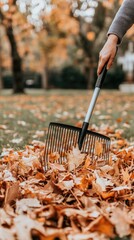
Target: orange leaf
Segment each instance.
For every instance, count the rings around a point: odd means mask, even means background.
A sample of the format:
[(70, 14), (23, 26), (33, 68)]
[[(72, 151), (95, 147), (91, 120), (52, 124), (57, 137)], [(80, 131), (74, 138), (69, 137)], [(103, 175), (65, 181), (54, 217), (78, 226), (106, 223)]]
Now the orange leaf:
[(52, 234), (48, 236), (42, 236), (44, 235), (40, 236), (40, 240), (53, 240), (57, 239), (62, 240), (67, 240), (66, 236), (64, 235), (66, 234), (60, 233), (56, 233)]
[(114, 237), (114, 227), (112, 223), (107, 219), (103, 216), (100, 216), (102, 217), (98, 217), (100, 218), (96, 220), (99, 220), (92, 226), (90, 230), (93, 231), (98, 231), (105, 234), (110, 237)]
[(103, 150), (103, 146), (101, 142), (97, 141), (95, 143), (95, 153), (98, 157), (99, 156), (102, 154)]
[(50, 154), (49, 155), (49, 160), (50, 162), (54, 162), (57, 161), (60, 157), (59, 153), (58, 152), (54, 152)]
[(107, 199), (113, 197), (115, 193), (113, 192), (101, 192), (101, 195), (103, 199)]

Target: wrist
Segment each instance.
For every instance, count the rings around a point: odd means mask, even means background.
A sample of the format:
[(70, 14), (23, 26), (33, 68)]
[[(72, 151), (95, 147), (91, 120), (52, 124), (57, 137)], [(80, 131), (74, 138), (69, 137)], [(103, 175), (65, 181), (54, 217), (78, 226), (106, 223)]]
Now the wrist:
[(118, 44), (119, 39), (117, 35), (113, 34), (109, 34), (111, 35), (108, 35), (108, 40), (112, 42), (113, 43)]

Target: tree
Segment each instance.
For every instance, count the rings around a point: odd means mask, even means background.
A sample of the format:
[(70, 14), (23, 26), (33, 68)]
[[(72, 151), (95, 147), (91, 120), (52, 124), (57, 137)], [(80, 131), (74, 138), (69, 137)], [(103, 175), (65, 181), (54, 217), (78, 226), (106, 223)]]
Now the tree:
[[(71, 1), (72, 6), (71, 9), (72, 15), (77, 21), (79, 25), (79, 34), (75, 41), (78, 48), (82, 49), (83, 53), (83, 71), (87, 80), (87, 86), (90, 90), (93, 86), (94, 78), (94, 70), (96, 63), (96, 59), (95, 52), (96, 42), (99, 37), (100, 29), (101, 27), (101, 32), (103, 28), (105, 23), (105, 10), (102, 3), (97, 1), (95, 2), (94, 0), (94, 6), (91, 2), (87, 1), (85, 1), (75, 0), (75, 6), (73, 1)], [(98, 14), (99, 18), (99, 19), (94, 16), (94, 13), (91, 17), (90, 15), (90, 11), (95, 12), (96, 17)], [(96, 13), (97, 12), (101, 13), (100, 12), (100, 11), (104, 13), (101, 15)]]
[[(2, 46), (1, 38), (0, 36), (0, 90), (3, 88), (2, 73), (2, 56), (1, 58), (2, 53), (1, 44)], [(1, 36), (1, 27), (0, 29), (0, 34)], [(0, 22), (0, 28), (1, 26), (1, 20)]]
[(14, 15), (17, 10), (18, 12), (16, 5), (16, 0), (14, 0), (9, 2), (9, 10), (6, 12), (2, 12), (2, 10), (0, 10), (0, 18), (2, 23), (5, 28), (8, 39), (10, 44), (11, 50), (12, 65), (13, 81), (13, 92), (16, 93), (24, 93), (23, 77), (22, 68), (22, 60), (19, 54), (18, 48), (17, 46), (17, 42), (14, 35), (13, 19), (13, 15)]
[(58, 0), (53, 0), (51, 1), (52, 7), (51, 11), (48, 14), (44, 12), (43, 16), (42, 17), (43, 24), (43, 28), (39, 33), (39, 39), (40, 45), (45, 56), (46, 61), (45, 62), (45, 67), (46, 84), (46, 88), (49, 88), (49, 84), (48, 80), (49, 76), (49, 71), (53, 68), (62, 69), (63, 65), (64, 66), (65, 62), (69, 64), (70, 63), (69, 59), (68, 48), (70, 44), (75, 44), (73, 40), (73, 36), (75, 36), (78, 34), (79, 28), (77, 21), (70, 15), (70, 6), (69, 2), (61, 0), (57, 1)]

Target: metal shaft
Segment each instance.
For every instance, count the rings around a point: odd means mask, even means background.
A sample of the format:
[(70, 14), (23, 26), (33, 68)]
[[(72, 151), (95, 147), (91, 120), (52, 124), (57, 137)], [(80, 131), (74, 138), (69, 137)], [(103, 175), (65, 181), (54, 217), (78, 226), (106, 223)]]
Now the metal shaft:
[(92, 113), (96, 103), (96, 101), (98, 97), (100, 90), (100, 88), (98, 87), (96, 87), (93, 94), (89, 107), (86, 115), (85, 120), (84, 122), (89, 123), (90, 119), (91, 119)]

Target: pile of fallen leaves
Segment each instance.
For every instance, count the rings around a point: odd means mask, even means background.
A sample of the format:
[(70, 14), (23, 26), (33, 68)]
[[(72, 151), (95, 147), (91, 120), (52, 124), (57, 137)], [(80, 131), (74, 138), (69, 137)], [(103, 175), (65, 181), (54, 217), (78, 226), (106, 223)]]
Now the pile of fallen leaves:
[(134, 236), (134, 149), (133, 144), (128, 143), (127, 140), (123, 139), (119, 131), (110, 130), (105, 129), (105, 131), (112, 139), (111, 151), (109, 161), (101, 167), (97, 165), (96, 161), (91, 161), (90, 156), (81, 153), (77, 148), (73, 148), (67, 155), (67, 163), (62, 165), (56, 162), (56, 154), (53, 154), (53, 161), (49, 162), (49, 169), (44, 173), (42, 162), (44, 154), (45, 144), (34, 140), (31, 145), (26, 146), (24, 150), (15, 151), (12, 149), (3, 149), (0, 159), (0, 240), (28, 240), (35, 239), (46, 240), (50, 239), (73, 240), (100, 240), (113, 239), (117, 236), (121, 238), (127, 236), (132, 240)]

